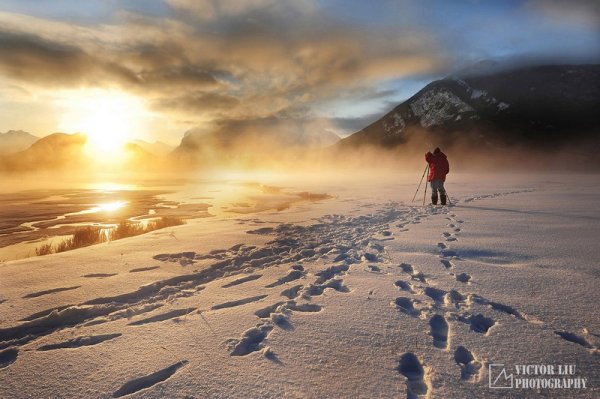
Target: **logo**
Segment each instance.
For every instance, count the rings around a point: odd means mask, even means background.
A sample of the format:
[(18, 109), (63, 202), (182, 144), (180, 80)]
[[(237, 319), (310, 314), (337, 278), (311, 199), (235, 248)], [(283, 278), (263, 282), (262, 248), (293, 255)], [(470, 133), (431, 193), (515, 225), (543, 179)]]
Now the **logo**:
[(587, 389), (588, 378), (577, 376), (576, 364), (517, 364), (512, 367), (502, 364), (488, 364), (489, 389), (533, 389), (537, 390), (544, 389)]
[(496, 389), (509, 389), (514, 388), (514, 377), (512, 373), (508, 374), (503, 364), (489, 364), (488, 367), (489, 384), (489, 388)]

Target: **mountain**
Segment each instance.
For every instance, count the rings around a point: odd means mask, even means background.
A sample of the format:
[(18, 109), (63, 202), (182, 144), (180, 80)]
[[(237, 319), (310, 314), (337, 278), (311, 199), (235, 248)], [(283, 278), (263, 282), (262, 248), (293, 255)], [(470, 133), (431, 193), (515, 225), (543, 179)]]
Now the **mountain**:
[(154, 152), (147, 150), (145, 146), (138, 144), (136, 140), (135, 142), (126, 143), (123, 150), (124, 157), (121, 161), (121, 167), (128, 170), (139, 171), (160, 171), (165, 166), (163, 162), (166, 159), (164, 155), (158, 155)]
[(0, 170), (13, 171), (27, 171), (58, 168), (78, 165), (82, 163), (82, 154), (83, 148), (86, 142), (86, 137), (82, 134), (53, 133), (38, 140), (25, 150), (0, 158)]
[(152, 143), (142, 140), (135, 140), (131, 143), (137, 145), (147, 152), (154, 155), (159, 156), (165, 156), (173, 150), (173, 147), (165, 143), (160, 141), (156, 141)]
[(5, 155), (15, 153), (24, 150), (30, 146), (39, 139), (39, 138), (27, 132), (20, 130), (11, 130), (4, 133), (0, 133), (0, 155)]
[(329, 131), (327, 121), (318, 119), (307, 122), (277, 117), (269, 117), (250, 120), (228, 121), (217, 125), (213, 130), (207, 131), (192, 129), (185, 134), (179, 146), (173, 151), (171, 156), (178, 161), (185, 163), (201, 163), (208, 164), (237, 162), (252, 163), (291, 157), (298, 153), (319, 149), (332, 145), (340, 140), (339, 136)]
[(477, 73), (452, 76), (432, 82), (406, 101), (400, 104), (381, 118), (358, 132), (340, 141), (334, 148), (344, 149), (368, 146), (376, 147), (397, 148), (416, 139), (431, 145), (452, 146), (458, 144), (480, 148), (491, 147), (495, 148), (516, 146), (541, 149), (586, 142), (593, 142), (590, 152), (600, 149), (600, 112), (600, 65), (551, 65), (520, 68), (487, 74)]
[[(38, 140), (27, 149), (8, 155), (0, 156), (0, 171), (13, 172), (19, 172), (61, 169), (65, 170), (82, 172), (95, 167), (93, 161), (86, 152), (85, 147), (87, 139), (84, 134), (53, 133)], [(122, 155), (116, 158), (112, 166), (127, 170), (149, 170), (160, 169), (163, 165), (161, 161), (161, 157), (145, 149), (141, 145), (134, 143), (126, 143)]]

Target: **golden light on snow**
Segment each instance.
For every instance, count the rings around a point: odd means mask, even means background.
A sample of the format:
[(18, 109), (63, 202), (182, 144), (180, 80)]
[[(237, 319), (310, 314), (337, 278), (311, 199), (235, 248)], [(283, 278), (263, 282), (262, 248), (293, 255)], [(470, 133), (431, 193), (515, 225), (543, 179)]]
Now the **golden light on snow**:
[(124, 207), (127, 203), (126, 201), (114, 201), (112, 202), (97, 204), (97, 206), (91, 209), (95, 212), (99, 212), (104, 211), (109, 212), (118, 210)]
[(134, 190), (138, 187), (134, 184), (128, 184), (113, 182), (96, 182), (92, 183), (89, 183), (85, 185), (86, 190), (87, 189), (95, 190), (103, 192), (128, 191)]
[(98, 203), (92, 208), (77, 212), (71, 213), (66, 214), (66, 216), (79, 215), (95, 213), (102, 212), (112, 212), (117, 211), (121, 209), (126, 206), (128, 202), (119, 200), (120, 201), (114, 201), (103, 203)]
[(86, 153), (96, 159), (104, 161), (112, 161), (119, 160), (124, 154), (124, 145), (134, 137), (138, 137), (144, 133), (144, 128), (149, 118), (149, 115), (142, 101), (137, 97), (116, 90), (86, 89), (88, 90), (66, 91), (60, 93), (58, 103), (64, 110), (59, 125), (59, 131), (70, 133), (80, 132), (87, 136)]

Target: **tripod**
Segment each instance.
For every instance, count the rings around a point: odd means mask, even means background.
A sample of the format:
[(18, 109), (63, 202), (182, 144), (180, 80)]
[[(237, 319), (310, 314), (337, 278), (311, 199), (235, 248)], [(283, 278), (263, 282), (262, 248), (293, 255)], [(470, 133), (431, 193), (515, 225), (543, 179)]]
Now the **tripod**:
[(425, 175), (427, 172), (429, 168), (429, 165), (427, 165), (425, 169), (421, 179), (419, 183), (418, 187), (413, 198), (412, 202), (414, 202), (417, 194), (419, 190)]
[[(412, 202), (414, 202), (416, 198), (418, 192), (423, 181), (424, 177), (428, 172), (429, 168), (428, 164), (425, 169), (413, 198)], [(451, 201), (450, 197), (446, 189), (444, 187), (444, 190), (447, 200), (448, 205), (453, 205)], [(426, 183), (425, 188), (423, 200), (423, 206), (425, 205), (427, 192), (427, 185)]]
[[(428, 173), (429, 169), (429, 164), (428, 164), (425, 169), (420, 181), (417, 189), (413, 197), (412, 203), (413, 202), (414, 202), (421, 185), (426, 174)], [(423, 202), (423, 207), (425, 204), (425, 202), (427, 190), (427, 184), (425, 184), (425, 188)]]

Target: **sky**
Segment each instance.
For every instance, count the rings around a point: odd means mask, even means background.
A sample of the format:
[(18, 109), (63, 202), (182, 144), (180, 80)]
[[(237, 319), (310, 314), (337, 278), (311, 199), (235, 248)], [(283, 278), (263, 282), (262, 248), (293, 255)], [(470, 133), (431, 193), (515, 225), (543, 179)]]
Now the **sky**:
[(177, 144), (186, 132), (226, 131), (229, 126), (271, 126), (286, 135), (286, 127), (293, 126), (345, 136), (361, 129), (431, 82), (486, 59), (508, 64), (517, 60), (560, 63), (596, 63), (600, 57), (600, 2), (581, 0), (463, 0), (393, 0), (369, 1), (345, 0), (97, 0), (0, 0), (0, 132), (22, 129), (41, 137), (57, 131), (70, 133), (99, 127), (129, 134), (133, 138)]

